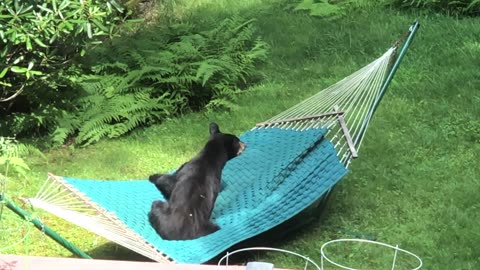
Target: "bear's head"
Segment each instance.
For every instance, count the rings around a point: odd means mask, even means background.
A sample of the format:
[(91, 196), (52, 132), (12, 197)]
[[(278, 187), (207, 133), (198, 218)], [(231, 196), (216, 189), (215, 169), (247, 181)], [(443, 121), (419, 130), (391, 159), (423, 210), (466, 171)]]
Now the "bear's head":
[(219, 128), (219, 126), (215, 123), (211, 123), (210, 126), (210, 141), (216, 141), (222, 143), (225, 150), (226, 150), (228, 159), (231, 159), (239, 155), (245, 150), (246, 146), (246, 144), (240, 140), (236, 135), (230, 134), (222, 133)]

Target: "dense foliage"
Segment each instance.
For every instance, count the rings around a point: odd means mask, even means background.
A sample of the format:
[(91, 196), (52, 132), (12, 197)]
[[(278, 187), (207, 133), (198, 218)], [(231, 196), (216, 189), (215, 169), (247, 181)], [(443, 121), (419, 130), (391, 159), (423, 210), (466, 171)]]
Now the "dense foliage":
[(6, 181), (9, 176), (16, 175), (25, 176), (30, 169), (23, 158), (25, 155), (34, 153), (40, 156), (44, 155), (37, 149), (30, 145), (22, 144), (17, 141), (13, 138), (0, 136), (0, 191), (5, 189)]
[(80, 144), (89, 144), (105, 137), (117, 137), (139, 126), (147, 125), (166, 118), (171, 115), (185, 110), (207, 108), (232, 108), (230, 97), (245, 85), (248, 79), (257, 75), (255, 65), (266, 58), (267, 44), (255, 37), (252, 21), (245, 21), (240, 18), (225, 19), (210, 31), (200, 31), (188, 24), (172, 25), (165, 31), (160, 28), (154, 28), (131, 37), (118, 40), (111, 46), (99, 48), (91, 57), (87, 66), (92, 68), (85, 72), (91, 74), (78, 77), (78, 82), (84, 91), (83, 95), (74, 100), (75, 109), (65, 113), (59, 121), (58, 126), (53, 133), (55, 143), (62, 143), (70, 136), (76, 137), (76, 142)]
[[(30, 1), (8, 0), (0, 3), (0, 42), (3, 46), (0, 55), (0, 135), (18, 137), (51, 134), (54, 142), (63, 144), (67, 138), (75, 138), (78, 144), (89, 144), (103, 137), (117, 137), (141, 125), (147, 125), (181, 111), (204, 108), (232, 108), (231, 96), (247, 84), (247, 80), (256, 75), (255, 64), (265, 59), (267, 45), (255, 37), (252, 22), (236, 18), (225, 20), (209, 31), (202, 31), (189, 24), (172, 25), (165, 27), (159, 26), (118, 38), (109, 45), (102, 44), (105, 39), (114, 37), (120, 23), (125, 21), (123, 9), (115, 0), (103, 1), (91, 1), (47, 0), (40, 4)], [(138, 5), (137, 1), (121, 1), (129, 5)], [(87, 59), (79, 60), (80, 56), (86, 55)]]
[[(344, 3), (342, 2), (331, 3), (330, 1), (326, 0), (302, 0), (295, 6), (295, 10), (300, 11), (304, 11), (308, 12), (311, 16), (330, 17), (337, 17), (345, 14)], [(345, 1), (348, 3), (351, 1)]]
[(392, 4), (399, 7), (406, 8), (421, 8), (439, 12), (443, 12), (455, 15), (465, 15), (476, 16), (480, 15), (480, 0), (418, 0), (392, 0)]
[(336, 18), (345, 14), (348, 7), (359, 7), (361, 8), (370, 7), (374, 5), (389, 5), (397, 8), (406, 9), (422, 9), (454, 15), (459, 15), (476, 16), (480, 15), (480, 0), (383, 0), (379, 1), (365, 0), (341, 0), (337, 1), (323, 0), (300, 0), (295, 6), (295, 10), (305, 11), (314, 16), (318, 16), (326, 18)]
[(115, 33), (116, 26), (123, 18), (123, 8), (113, 0), (104, 1), (94, 0), (77, 1), (63, 0), (46, 0), (41, 2), (25, 0), (5, 0), (0, 2), (0, 115), (8, 118), (0, 120), (0, 128), (2, 135), (9, 135), (27, 133), (39, 131), (48, 127), (58, 110), (67, 107), (69, 96), (76, 95), (67, 77), (76, 70), (72, 64), (76, 58)]

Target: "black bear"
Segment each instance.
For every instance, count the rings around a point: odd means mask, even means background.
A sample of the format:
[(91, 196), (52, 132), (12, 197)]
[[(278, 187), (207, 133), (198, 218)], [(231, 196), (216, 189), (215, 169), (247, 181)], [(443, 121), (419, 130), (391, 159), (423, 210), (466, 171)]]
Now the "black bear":
[(148, 216), (151, 225), (164, 240), (183, 240), (194, 239), (217, 231), (220, 227), (209, 220), (221, 185), (221, 176), (223, 168), (227, 161), (241, 154), (247, 146), (235, 135), (222, 133), (216, 123), (210, 123), (210, 138), (200, 153), (191, 160), (185, 163), (173, 174), (159, 174), (151, 175), (149, 179), (167, 199), (167, 203), (157, 200), (153, 202)]

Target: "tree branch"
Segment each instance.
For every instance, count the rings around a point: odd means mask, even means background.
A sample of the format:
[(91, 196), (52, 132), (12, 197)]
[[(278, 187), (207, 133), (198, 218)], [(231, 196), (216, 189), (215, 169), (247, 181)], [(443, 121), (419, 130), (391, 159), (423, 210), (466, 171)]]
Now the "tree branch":
[(23, 90), (25, 85), (26, 84), (23, 84), (20, 89), (15, 92), (17, 93), (15, 93), (9, 97), (8, 98), (0, 99), (0, 102), (6, 102), (11, 100), (18, 96)]

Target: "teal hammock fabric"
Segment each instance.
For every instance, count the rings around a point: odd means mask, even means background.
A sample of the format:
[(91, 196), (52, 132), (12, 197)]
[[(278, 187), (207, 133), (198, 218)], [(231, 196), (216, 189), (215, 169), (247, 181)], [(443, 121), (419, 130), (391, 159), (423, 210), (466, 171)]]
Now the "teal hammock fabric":
[(264, 232), (282, 223), (300, 212), (318, 199), (344, 176), (347, 171), (337, 158), (335, 149), (327, 139), (323, 139), (326, 129), (311, 129), (299, 131), (289, 129), (269, 128), (248, 131), (239, 137), (249, 146), (242, 155), (229, 161), (223, 171), (222, 179), (224, 186), (217, 199), (212, 218), (221, 228), (218, 232), (193, 240), (169, 241), (161, 239), (149, 224), (147, 215), (153, 200), (163, 199), (154, 185), (145, 180), (121, 180), (117, 181), (107, 180), (88, 180), (63, 177), (66, 181), (108, 211), (112, 212), (130, 228), (142, 236), (150, 243), (179, 263), (203, 263), (213, 258), (235, 244)]

